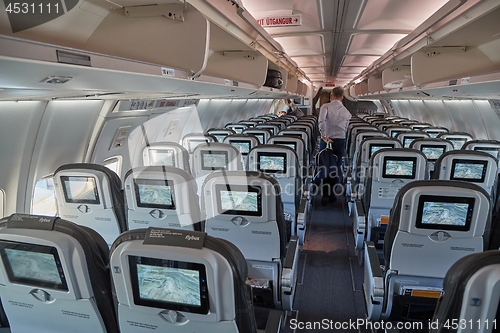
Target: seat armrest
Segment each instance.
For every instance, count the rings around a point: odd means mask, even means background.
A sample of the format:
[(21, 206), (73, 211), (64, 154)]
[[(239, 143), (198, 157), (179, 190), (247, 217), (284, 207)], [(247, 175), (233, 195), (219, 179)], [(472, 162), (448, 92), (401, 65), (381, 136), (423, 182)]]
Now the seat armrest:
[(373, 321), (378, 321), (381, 317), (385, 295), (384, 275), (380, 266), (380, 263), (374, 243), (370, 241), (366, 241), (364, 249), (364, 278), (363, 289), (367, 314), (367, 319)]
[(363, 247), (363, 243), (365, 238), (366, 224), (366, 216), (363, 204), (360, 200), (356, 200), (353, 205), (353, 234), (355, 242), (355, 250), (360, 251)]
[(283, 264), (283, 269), (292, 269), (293, 265), (297, 258), (298, 252), (299, 240), (297, 236), (292, 236), (289, 242), (285, 258)]
[(361, 201), (356, 199), (354, 208), (355, 208), (354, 212), (355, 212), (354, 216), (356, 220), (355, 222), (357, 226), (357, 230), (362, 229), (364, 230), (366, 227), (366, 215), (364, 207)]
[(270, 311), (268, 319), (266, 325), (264, 333), (276, 333), (280, 332), (284, 316), (284, 312), (282, 311), (276, 310), (274, 309)]
[(299, 248), (299, 238), (296, 236), (292, 236), (289, 243), (286, 255), (284, 259), (281, 277), (281, 286), (280, 290), (282, 303), (282, 310), (291, 311), (293, 310), (293, 303), (296, 286), (298, 266)]
[(376, 248), (374, 242), (370, 241), (366, 241), (368, 242), (365, 242), (365, 255), (366, 265), (369, 265), (370, 267), (371, 276), (374, 278), (383, 278), (384, 276), (381, 268), (379, 259)]

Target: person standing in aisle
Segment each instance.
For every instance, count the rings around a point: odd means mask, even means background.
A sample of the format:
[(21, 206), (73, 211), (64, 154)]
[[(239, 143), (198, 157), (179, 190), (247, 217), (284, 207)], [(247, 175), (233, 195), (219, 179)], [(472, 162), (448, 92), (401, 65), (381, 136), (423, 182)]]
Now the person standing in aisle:
[(320, 151), (325, 148), (329, 142), (334, 154), (337, 156), (337, 163), (336, 174), (323, 181), (322, 192), (322, 198), (321, 203), (323, 206), (336, 200), (334, 189), (335, 184), (340, 182), (342, 158), (344, 154), (346, 139), (346, 133), (349, 121), (352, 115), (345, 107), (342, 103), (344, 92), (343, 88), (339, 87), (334, 87), (330, 95), (330, 102), (322, 105), (319, 112), (318, 126), (321, 137), (320, 147)]

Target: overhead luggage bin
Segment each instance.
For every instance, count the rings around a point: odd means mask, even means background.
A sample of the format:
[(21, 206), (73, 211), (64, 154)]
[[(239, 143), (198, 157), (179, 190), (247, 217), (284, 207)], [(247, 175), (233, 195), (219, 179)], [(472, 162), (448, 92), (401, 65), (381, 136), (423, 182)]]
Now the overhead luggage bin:
[(368, 78), (368, 89), (369, 93), (375, 93), (384, 90), (382, 79), (382, 77), (379, 73), (378, 75), (375, 75)]
[(413, 86), (413, 83), (411, 77), (411, 70), (410, 66), (395, 66), (397, 67), (387, 68), (382, 71), (382, 80), (383, 88), (387, 90), (396, 89)]

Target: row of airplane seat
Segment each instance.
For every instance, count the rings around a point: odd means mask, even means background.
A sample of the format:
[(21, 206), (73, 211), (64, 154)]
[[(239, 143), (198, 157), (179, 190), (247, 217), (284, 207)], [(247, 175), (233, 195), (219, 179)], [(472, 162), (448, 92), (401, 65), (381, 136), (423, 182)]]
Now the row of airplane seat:
[[(248, 151), (248, 171), (243, 171), (240, 150), (230, 143), (219, 143), (209, 134), (191, 134), (184, 137), (181, 145), (176, 143), (151, 143), (143, 152), (144, 164), (153, 166), (135, 167), (127, 173), (123, 182), (123, 192), (118, 176), (103, 166), (83, 163), (62, 166), (54, 173), (54, 184), (59, 217), (90, 227), (101, 234), (110, 246), (119, 235), (129, 230), (151, 227), (161, 227), (206, 232), (210, 235), (223, 238), (232, 242), (240, 249), (248, 260), (250, 283), (260, 288), (254, 288), (254, 297), (257, 304), (268, 307), (292, 310), (295, 289), (299, 242), (304, 240), (307, 206), (304, 188), (306, 175), (293, 148), (298, 148), (302, 163), (306, 160), (303, 139), (281, 135), (269, 138), (269, 144), (259, 145), (255, 136), (230, 134), (223, 141), (228, 142), (232, 137), (252, 139), (255, 146)], [(268, 244), (257, 249), (254, 244)], [(266, 270), (258, 267), (273, 267)], [(205, 139), (213, 140), (207, 143)]]
[[(354, 117), (349, 125), (348, 146), (345, 158), (348, 173), (346, 178), (348, 194), (347, 198), (351, 203), (355, 249), (364, 265), (364, 293), (368, 320), (431, 320), (437, 301), (443, 293), (443, 282), (447, 271), (456, 276), (457, 270), (449, 270), (453, 265), (472, 252), (477, 256), (494, 257), (481, 253), (489, 249), (498, 249), (499, 239), (498, 222), (492, 218), (498, 210), (498, 153), (500, 149), (500, 142), (489, 140), (475, 140), (467, 133), (449, 132), (444, 128), (402, 119), (366, 116), (362, 119)], [(451, 315), (458, 316), (457, 307), (451, 312), (449, 302), (446, 310), (436, 309), (435, 318), (441, 319)], [(444, 283), (445, 288), (449, 289), (451, 285)]]
[(76, 332), (129, 333), (151, 329), (168, 332), (189, 333), (213, 332), (236, 333), (280, 332), (283, 311), (271, 310), (268, 314), (266, 327), (257, 327), (251, 295), (246, 283), (249, 272), (246, 260), (238, 248), (228, 241), (210, 236), (203, 232), (157, 228), (131, 230), (120, 235), (109, 249), (103, 238), (93, 230), (56, 217), (35, 216), (22, 214), (14, 214), (0, 221), (0, 296), (9, 324), (10, 332)]

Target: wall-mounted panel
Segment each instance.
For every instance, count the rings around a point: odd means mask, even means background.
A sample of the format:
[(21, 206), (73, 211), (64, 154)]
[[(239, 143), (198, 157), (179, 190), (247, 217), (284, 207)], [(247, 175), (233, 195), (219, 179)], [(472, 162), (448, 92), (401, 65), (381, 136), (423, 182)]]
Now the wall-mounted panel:
[[(5, 202), (4, 211), (5, 215), (9, 215), (15, 212), (24, 212), (25, 206), (25, 197), (27, 188), (27, 181), (33, 152), (38, 131), (47, 103), (39, 101), (35, 102), (29, 101), (24, 102), (0, 102), (0, 155), (4, 157), (0, 159), (0, 188), (4, 190), (5, 194)], [(52, 149), (57, 149), (57, 146)]]

